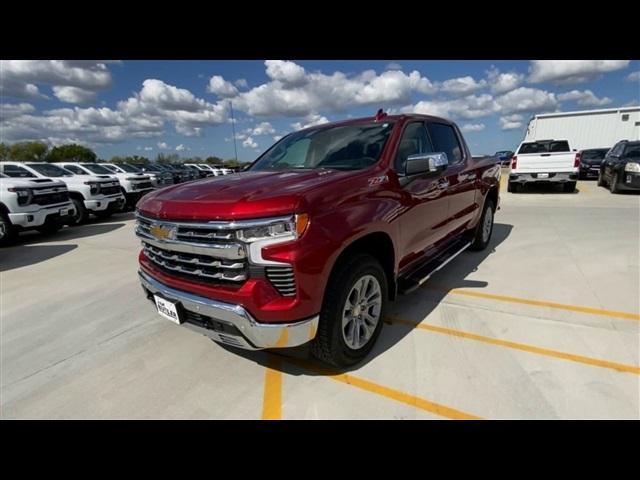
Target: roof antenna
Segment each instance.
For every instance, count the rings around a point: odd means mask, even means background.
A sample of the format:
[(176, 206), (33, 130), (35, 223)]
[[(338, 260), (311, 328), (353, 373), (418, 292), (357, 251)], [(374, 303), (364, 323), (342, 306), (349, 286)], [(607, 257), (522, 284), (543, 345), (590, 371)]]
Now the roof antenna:
[(381, 107), (377, 112), (375, 116), (375, 120), (378, 121), (387, 116), (387, 115), (383, 110)]
[(235, 122), (233, 112), (232, 102), (230, 101), (229, 100), (230, 111), (231, 115), (232, 133), (234, 144), (235, 155), (236, 165), (238, 161), (238, 159), (235, 129)]

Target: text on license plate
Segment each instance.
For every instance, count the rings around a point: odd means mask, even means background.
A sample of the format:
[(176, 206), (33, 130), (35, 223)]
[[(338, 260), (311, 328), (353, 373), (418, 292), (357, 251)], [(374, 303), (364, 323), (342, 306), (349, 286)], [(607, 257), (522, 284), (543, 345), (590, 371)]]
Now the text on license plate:
[(69, 210), (68, 208), (64, 208), (59, 210), (59, 215), (61, 216), (65, 216), (69, 214)]
[(154, 298), (157, 307), (158, 313), (162, 316), (175, 323), (180, 324), (180, 320), (176, 306), (176, 304), (166, 300), (156, 295)]
[(536, 176), (539, 178), (549, 178), (549, 174), (547, 173), (540, 173)]

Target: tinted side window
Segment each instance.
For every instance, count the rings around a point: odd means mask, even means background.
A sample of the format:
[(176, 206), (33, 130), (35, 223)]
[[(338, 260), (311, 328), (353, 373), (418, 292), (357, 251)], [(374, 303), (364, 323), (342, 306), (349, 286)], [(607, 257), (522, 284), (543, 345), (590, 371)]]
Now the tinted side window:
[(624, 143), (620, 143), (616, 145), (615, 145), (609, 154), (611, 156), (618, 156), (621, 154), (624, 147)]
[(395, 164), (396, 171), (402, 174), (405, 170), (406, 161), (408, 156), (416, 154), (433, 152), (434, 150), (427, 134), (426, 128), (422, 122), (415, 122), (407, 125), (401, 139), (396, 153)]
[(460, 162), (463, 157), (462, 148), (452, 127), (448, 125), (436, 123), (429, 123), (429, 130), (434, 146), (434, 151), (441, 152), (445, 152), (448, 158), (449, 166)]
[(627, 145), (624, 155), (625, 158), (631, 158), (635, 159), (640, 158), (640, 144), (634, 144), (630, 145)]
[(35, 175), (23, 168), (19, 166), (15, 165), (4, 165), (2, 167), (3, 173), (10, 177), (26, 178), (35, 177)]

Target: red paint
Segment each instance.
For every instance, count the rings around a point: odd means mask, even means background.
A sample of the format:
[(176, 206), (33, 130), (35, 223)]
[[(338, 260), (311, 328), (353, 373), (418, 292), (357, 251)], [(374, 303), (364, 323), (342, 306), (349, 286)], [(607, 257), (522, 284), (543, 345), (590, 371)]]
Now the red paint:
[[(420, 115), (384, 116), (377, 121), (395, 122), (394, 128), (377, 164), (367, 169), (356, 171), (249, 171), (234, 175), (213, 177), (190, 184), (177, 185), (146, 195), (137, 206), (144, 216), (174, 220), (225, 220), (261, 218), (307, 212), (310, 220), (307, 230), (299, 240), (264, 248), (263, 258), (286, 261), (294, 265), (299, 293), (293, 298), (280, 296), (267, 280), (252, 277), (240, 287), (214, 286), (173, 277), (156, 269), (141, 252), (140, 264), (146, 272), (171, 287), (226, 302), (243, 305), (260, 322), (290, 322), (313, 316), (320, 311), (325, 288), (333, 266), (340, 253), (356, 240), (372, 233), (385, 233), (394, 245), (394, 275), (398, 276), (409, 265), (423, 258), (437, 243), (477, 224), (485, 197), (490, 189), (498, 187), (499, 165), (473, 159), (463, 140), (465, 161), (449, 168), (439, 176), (423, 176), (402, 187), (393, 165), (399, 139), (407, 122), (418, 120), (434, 121), (454, 125), (461, 140), (461, 135), (455, 124), (443, 119)], [(340, 122), (344, 124), (369, 123), (372, 118)], [(439, 182), (449, 182), (448, 188), (437, 188)], [(314, 128), (327, 128), (327, 124)]]

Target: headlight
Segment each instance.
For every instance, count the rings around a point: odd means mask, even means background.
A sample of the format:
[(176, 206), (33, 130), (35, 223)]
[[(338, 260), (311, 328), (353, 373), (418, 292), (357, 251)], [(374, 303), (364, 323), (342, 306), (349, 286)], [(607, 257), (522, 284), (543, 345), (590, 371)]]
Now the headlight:
[(632, 162), (627, 162), (625, 166), (625, 172), (629, 172), (638, 173), (640, 172), (640, 163)]
[(284, 240), (289, 239), (297, 239), (304, 233), (309, 223), (309, 219), (307, 214), (297, 214), (286, 220), (278, 220), (268, 224), (268, 219), (263, 224), (238, 230), (236, 233), (238, 239), (248, 243), (268, 239), (275, 239), (280, 238)]
[(16, 193), (18, 205), (24, 206), (30, 204), (33, 197), (32, 189), (27, 188), (8, 188), (8, 191)]
[(90, 187), (90, 191), (91, 195), (96, 195), (100, 193), (100, 184), (99, 182), (94, 182), (88, 181), (83, 183), (87, 185)]

